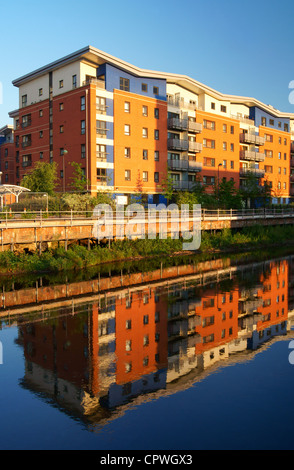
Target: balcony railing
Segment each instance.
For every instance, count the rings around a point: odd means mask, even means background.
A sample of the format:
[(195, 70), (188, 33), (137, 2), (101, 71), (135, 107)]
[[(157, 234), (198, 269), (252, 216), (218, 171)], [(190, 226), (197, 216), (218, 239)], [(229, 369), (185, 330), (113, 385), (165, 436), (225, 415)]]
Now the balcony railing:
[(173, 129), (181, 131), (188, 131), (192, 133), (198, 133), (202, 131), (202, 124), (187, 119), (175, 118), (169, 118), (168, 121), (168, 127), (169, 129)]
[(29, 139), (27, 140), (22, 142), (22, 148), (27, 148), (25, 147), (31, 146), (32, 142), (31, 139)]
[(189, 145), (189, 141), (186, 139), (180, 139), (170, 138), (172, 139), (168, 139), (168, 148), (169, 150), (188, 151)]
[(189, 152), (201, 152), (202, 148), (202, 143), (197, 142), (189, 141), (189, 145), (188, 148)]
[(96, 152), (96, 157), (97, 161), (104, 162), (108, 161), (107, 160), (107, 155), (109, 155), (105, 152), (98, 152), (100, 151)]
[(30, 160), (26, 160), (28, 161), (23, 161), (22, 163), (22, 167), (24, 168), (32, 166), (32, 161)]
[(240, 158), (241, 160), (260, 161), (260, 162), (265, 160), (265, 154), (263, 153), (252, 151), (241, 150), (240, 153)]
[(264, 169), (250, 168), (240, 168), (240, 176), (247, 176), (252, 174), (253, 175), (258, 178), (260, 178), (264, 177), (265, 171)]
[(198, 133), (202, 132), (202, 127), (203, 127), (201, 123), (196, 122), (188, 120), (188, 131), (192, 133)]
[(241, 133), (240, 136), (240, 142), (243, 143), (258, 145), (264, 145), (265, 141), (265, 138), (255, 134), (251, 133)]
[(105, 89), (105, 82), (104, 80), (100, 80), (96, 78), (92, 77), (89, 77), (89, 78), (84, 81), (83, 80), (82, 86), (87, 86), (85, 85), (93, 84), (97, 86), (98, 88)]
[(24, 121), (21, 123), (21, 127), (24, 128), (29, 127), (31, 124), (31, 119), (27, 119), (29, 120)]
[(174, 190), (192, 190), (196, 183), (191, 181), (173, 181), (173, 186)]
[(171, 170), (190, 171), (201, 171), (202, 169), (202, 163), (200, 162), (192, 161), (184, 159), (180, 160), (168, 160), (168, 168)]

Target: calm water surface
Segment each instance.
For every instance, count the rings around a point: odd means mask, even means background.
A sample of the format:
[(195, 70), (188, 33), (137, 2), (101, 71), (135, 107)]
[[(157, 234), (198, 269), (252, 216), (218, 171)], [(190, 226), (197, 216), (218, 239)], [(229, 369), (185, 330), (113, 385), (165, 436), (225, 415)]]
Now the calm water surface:
[[(5, 286), (5, 295), (2, 299), (2, 318), (0, 334), (1, 347), (0, 364), (0, 402), (1, 406), (0, 449), (101, 449), (105, 450), (258, 449), (294, 449), (292, 433), (293, 420), (294, 366), (290, 357), (294, 314), (294, 257), (288, 256), (264, 262), (246, 263), (233, 267), (228, 260), (222, 262), (225, 269), (214, 270), (215, 264), (198, 275), (181, 277), (110, 291), (88, 298), (77, 295), (70, 299), (54, 284), (55, 300), (33, 304), (28, 296), (38, 296), (46, 288), (49, 297), (50, 286)], [(14, 308), (8, 309), (9, 296), (13, 296)], [(73, 283), (68, 283), (67, 288), (73, 289)], [(18, 309), (19, 315), (11, 315)], [(80, 287), (79, 280), (74, 287)]]

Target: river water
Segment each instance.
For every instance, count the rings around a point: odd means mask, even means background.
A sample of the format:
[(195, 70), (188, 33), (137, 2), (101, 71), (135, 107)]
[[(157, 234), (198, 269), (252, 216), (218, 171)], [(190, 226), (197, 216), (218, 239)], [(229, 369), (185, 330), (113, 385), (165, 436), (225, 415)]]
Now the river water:
[[(292, 430), (294, 414), (293, 396), (294, 388), (294, 330), (294, 255), (266, 254), (262, 256), (179, 260), (164, 265), (141, 268), (137, 266), (110, 272), (108, 267), (101, 271), (70, 279), (47, 277), (2, 280), (2, 296), (0, 340), (0, 449), (15, 449), (192, 450), (203, 449), (294, 449)], [(140, 280), (137, 276), (139, 268), (144, 275)], [(107, 277), (108, 287), (101, 287)], [(114, 282), (117, 277), (120, 287)]]

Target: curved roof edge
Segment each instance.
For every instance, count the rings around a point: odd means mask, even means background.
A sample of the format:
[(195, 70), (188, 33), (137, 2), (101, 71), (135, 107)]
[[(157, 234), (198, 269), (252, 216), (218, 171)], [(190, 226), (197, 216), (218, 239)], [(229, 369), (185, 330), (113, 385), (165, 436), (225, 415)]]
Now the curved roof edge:
[(202, 92), (206, 93), (218, 100), (258, 107), (270, 114), (277, 117), (284, 118), (294, 119), (294, 113), (283, 112), (271, 106), (263, 103), (255, 98), (225, 94), (218, 91), (188, 76), (179, 74), (161, 72), (140, 68), (115, 57), (92, 46), (88, 46), (77, 51), (49, 64), (23, 76), (13, 81), (12, 84), (17, 87), (35, 78), (55, 69), (77, 60), (87, 60), (99, 65), (106, 62), (137, 76), (163, 79), (170, 83), (174, 83), (187, 88), (197, 93)]

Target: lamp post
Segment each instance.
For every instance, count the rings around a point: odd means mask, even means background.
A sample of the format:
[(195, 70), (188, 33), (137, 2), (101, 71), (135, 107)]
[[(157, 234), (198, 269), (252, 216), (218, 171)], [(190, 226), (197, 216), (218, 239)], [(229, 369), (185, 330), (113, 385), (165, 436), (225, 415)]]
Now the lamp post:
[(217, 191), (218, 197), (217, 195), (218, 199), (218, 208), (219, 206), (219, 170), (222, 165), (222, 163), (219, 163), (218, 166), (218, 187)]
[(63, 158), (63, 191), (65, 194), (65, 164), (64, 155), (69, 153), (68, 152), (68, 151), (64, 149), (63, 152), (62, 156)]

